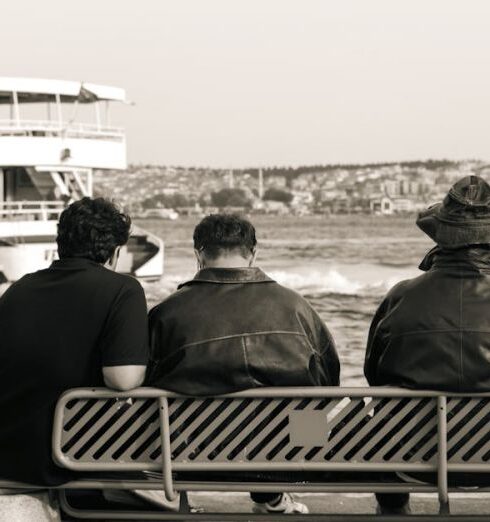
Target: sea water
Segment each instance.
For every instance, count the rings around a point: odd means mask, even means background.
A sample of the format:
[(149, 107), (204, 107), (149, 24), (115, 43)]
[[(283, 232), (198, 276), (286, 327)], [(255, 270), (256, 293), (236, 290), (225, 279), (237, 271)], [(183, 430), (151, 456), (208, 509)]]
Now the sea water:
[[(302, 294), (316, 309), (334, 336), (342, 364), (341, 382), (345, 387), (366, 385), (363, 375), (364, 356), (369, 327), (374, 312), (388, 290), (399, 281), (421, 275), (417, 265), (433, 244), (416, 226), (414, 217), (359, 216), (307, 217), (292, 217), (252, 216), (251, 220), (256, 227), (258, 243), (258, 264), (270, 277)], [(147, 220), (137, 223), (162, 238), (165, 243), (165, 274), (159, 282), (143, 283), (149, 306), (153, 306), (175, 290), (178, 284), (192, 278), (196, 271), (196, 262), (192, 248), (192, 233), (198, 218), (184, 218), (177, 221)]]

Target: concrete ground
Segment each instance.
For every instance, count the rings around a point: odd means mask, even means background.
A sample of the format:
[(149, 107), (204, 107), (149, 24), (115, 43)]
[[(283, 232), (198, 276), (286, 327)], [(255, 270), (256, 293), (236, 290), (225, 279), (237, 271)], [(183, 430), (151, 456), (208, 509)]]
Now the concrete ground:
[[(294, 494), (295, 498), (307, 504), (311, 513), (354, 514), (373, 514), (375, 510), (375, 503), (373, 495), (367, 494), (340, 494)], [(0, 522), (59, 522), (55, 512), (46, 505), (47, 497), (37, 495), (24, 495), (0, 496)], [(195, 493), (190, 495), (191, 505), (203, 508), (205, 512), (217, 512), (221, 511), (236, 512), (251, 512), (252, 505), (247, 494), (241, 493)], [(451, 495), (451, 514), (487, 514), (490, 522), (490, 494), (483, 493), (477, 494), (457, 493)], [(426, 514), (436, 514), (438, 510), (438, 503), (435, 495), (421, 494), (413, 494), (411, 501), (411, 506), (413, 515)]]
[[(370, 494), (352, 494), (320, 493), (318, 494), (294, 494), (295, 498), (307, 504), (311, 513), (319, 513), (324, 512), (331, 513), (374, 514), (376, 505), (374, 496)], [(247, 494), (227, 493), (198, 493), (190, 495), (190, 503), (195, 506), (201, 506), (207, 511), (220, 511), (224, 510), (237, 511), (251, 511), (251, 503)], [(458, 514), (487, 514), (490, 522), (490, 494), (481, 494), (456, 493), (451, 495), (451, 513)], [(411, 499), (412, 514), (437, 514), (439, 506), (436, 495), (420, 494), (412, 494)]]
[(0, 522), (60, 522), (59, 512), (46, 491), (30, 494), (0, 495)]

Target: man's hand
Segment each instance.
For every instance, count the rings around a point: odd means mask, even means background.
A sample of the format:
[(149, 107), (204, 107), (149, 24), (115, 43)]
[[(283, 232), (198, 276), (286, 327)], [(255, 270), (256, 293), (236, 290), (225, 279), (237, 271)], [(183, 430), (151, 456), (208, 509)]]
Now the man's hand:
[(142, 365), (122, 365), (120, 366), (107, 366), (102, 368), (105, 385), (110, 388), (117, 390), (124, 391), (130, 390), (139, 386), (143, 383), (145, 376), (146, 366)]

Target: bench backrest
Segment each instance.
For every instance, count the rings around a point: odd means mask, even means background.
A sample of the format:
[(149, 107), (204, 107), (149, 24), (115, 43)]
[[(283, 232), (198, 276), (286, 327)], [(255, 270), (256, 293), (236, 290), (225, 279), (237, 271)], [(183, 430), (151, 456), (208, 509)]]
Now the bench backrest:
[(53, 435), (53, 453), (59, 465), (76, 470), (161, 470), (165, 462), (171, 462), (173, 471), (196, 470), (378, 470), (437, 471), (441, 458), (439, 448), (443, 449), (450, 471), (490, 469), (490, 394), (447, 396), (438, 393), (387, 388), (266, 388), (209, 398), (192, 398), (150, 388), (141, 388), (130, 392), (115, 393), (105, 389), (75, 389), (64, 394), (57, 405)]

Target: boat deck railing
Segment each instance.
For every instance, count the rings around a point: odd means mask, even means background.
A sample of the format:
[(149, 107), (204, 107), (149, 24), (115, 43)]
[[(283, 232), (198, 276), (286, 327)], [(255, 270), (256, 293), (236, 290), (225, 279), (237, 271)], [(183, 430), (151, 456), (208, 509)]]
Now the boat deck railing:
[(120, 127), (110, 127), (93, 124), (74, 122), (64, 122), (44, 120), (28, 120), (4, 119), (0, 121), (0, 137), (5, 136), (51, 137), (95, 139), (105, 139), (110, 140), (123, 141), (125, 136), (124, 129)]
[(55, 201), (22, 201), (0, 202), (0, 220), (40, 220), (44, 221), (49, 220), (57, 220), (66, 206), (65, 202), (57, 200)]

